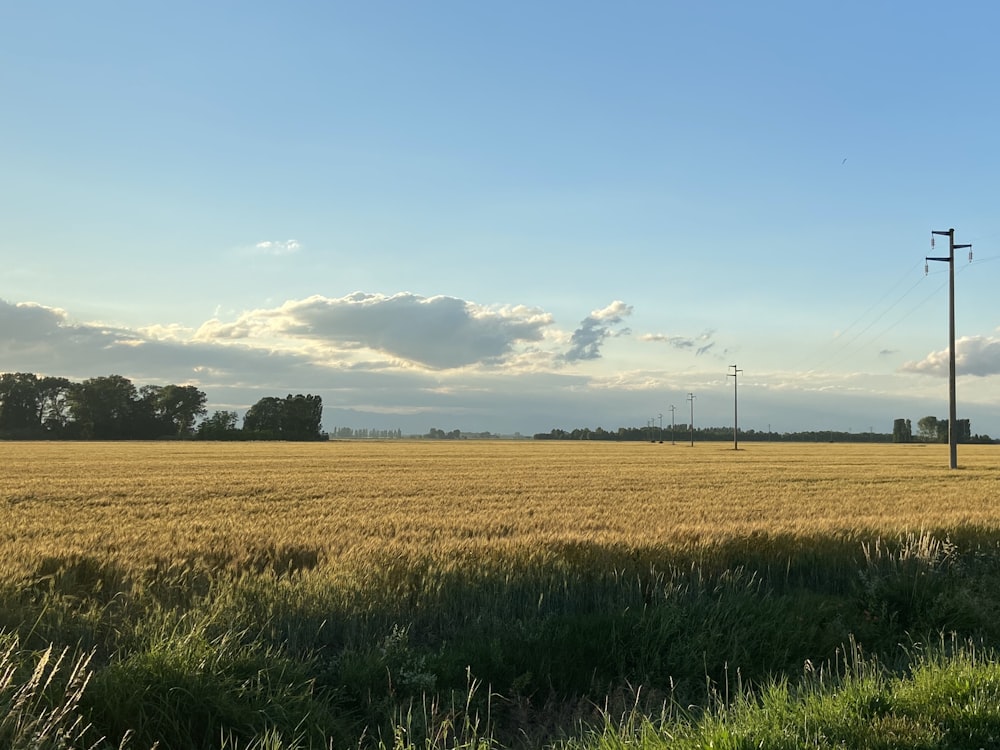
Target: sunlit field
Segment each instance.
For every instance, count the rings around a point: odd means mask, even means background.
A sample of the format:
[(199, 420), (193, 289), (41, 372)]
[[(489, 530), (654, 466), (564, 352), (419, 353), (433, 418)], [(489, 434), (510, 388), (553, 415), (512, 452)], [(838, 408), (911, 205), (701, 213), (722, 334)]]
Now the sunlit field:
[(980, 747), (1000, 736), (1000, 489), (1000, 447), (959, 446), (959, 470), (950, 471), (946, 445), (743, 443), (633, 443), (471, 440), (301, 443), (5, 443), (0, 490), (0, 745), (39, 748), (236, 748), (282, 750), (339, 747), (442, 750), (446, 748), (867, 747)]
[(233, 567), (277, 555), (314, 557), (317, 563), (363, 559), (370, 554), (465, 556), (533, 552), (575, 544), (688, 553), (736, 541), (827, 537), (849, 539), (914, 532), (973, 533), (1000, 529), (1000, 449), (992, 446), (961, 446), (959, 471), (947, 470), (947, 446), (745, 443), (735, 452), (730, 444), (559, 442), (430, 442), (232, 443), (6, 443), (0, 482), (3, 569), (27, 574), (45, 559), (82, 555), (112, 559), (130, 569), (200, 559)]

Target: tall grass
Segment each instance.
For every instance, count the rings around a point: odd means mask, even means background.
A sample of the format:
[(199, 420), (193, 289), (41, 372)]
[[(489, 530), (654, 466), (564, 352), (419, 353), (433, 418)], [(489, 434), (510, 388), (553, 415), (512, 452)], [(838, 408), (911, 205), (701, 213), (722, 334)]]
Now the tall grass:
[(902, 673), (885, 668), (877, 659), (864, 656), (855, 643), (850, 643), (836, 661), (819, 670), (809, 664), (798, 679), (775, 678), (753, 691), (737, 686), (724, 696), (710, 692), (706, 708), (694, 712), (674, 703), (666, 703), (657, 716), (634, 709), (617, 718), (606, 712), (603, 726), (585, 731), (579, 737), (561, 743), (562, 750), (693, 750), (705, 748), (767, 748), (795, 750), (803, 748), (994, 748), (1000, 740), (1000, 669), (995, 652), (951, 637), (916, 654), (909, 671)]
[(89, 669), (90, 654), (70, 658), (68, 647), (57, 651), (52, 645), (39, 653), (29, 653), (20, 649), (18, 637), (0, 632), (0, 740), (0, 747), (22, 750), (60, 750), (64, 748), (88, 747), (94, 734), (80, 710), (80, 702), (91, 676)]

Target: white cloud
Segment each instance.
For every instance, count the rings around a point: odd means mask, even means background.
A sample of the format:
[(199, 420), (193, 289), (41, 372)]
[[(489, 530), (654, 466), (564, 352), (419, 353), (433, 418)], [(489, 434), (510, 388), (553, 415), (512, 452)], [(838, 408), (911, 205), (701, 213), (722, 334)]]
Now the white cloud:
[[(956, 371), (961, 375), (970, 375), (982, 377), (1000, 374), (1000, 338), (983, 336), (969, 336), (956, 339)], [(946, 378), (949, 373), (949, 351), (945, 349), (929, 353), (923, 360), (906, 362), (900, 368), (901, 372), (933, 375)]]
[(266, 241), (258, 242), (254, 247), (254, 251), (258, 254), (278, 256), (289, 255), (297, 252), (302, 248), (301, 243), (294, 239), (282, 241)]
[(151, 326), (141, 327), (136, 330), (144, 336), (152, 340), (169, 341), (189, 341), (195, 331), (189, 327), (176, 324), (168, 324), (166, 325), (156, 324)]
[(517, 345), (543, 341), (545, 329), (553, 323), (552, 316), (540, 310), (523, 306), (488, 307), (451, 297), (427, 297), (406, 293), (389, 296), (356, 292), (343, 298), (312, 297), (287, 302), (276, 308), (255, 310), (242, 314), (233, 324), (212, 320), (203, 325), (197, 333), (198, 340), (209, 341), (283, 337), (302, 342), (308, 341), (337, 350), (366, 350), (431, 369), (448, 369), (502, 362), (515, 353)]

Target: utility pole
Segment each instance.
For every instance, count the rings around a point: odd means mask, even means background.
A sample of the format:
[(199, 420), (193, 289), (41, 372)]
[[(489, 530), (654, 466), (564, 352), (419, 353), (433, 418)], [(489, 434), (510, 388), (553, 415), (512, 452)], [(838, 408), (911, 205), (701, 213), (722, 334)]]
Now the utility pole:
[(690, 446), (693, 447), (694, 443), (694, 404), (695, 395), (692, 393), (688, 393), (687, 399), (690, 403), (690, 422), (689, 426), (690, 436)]
[(948, 262), (949, 266), (949, 465), (950, 469), (957, 469), (957, 434), (956, 373), (955, 328), (954, 257), (955, 250), (969, 248), (969, 260), (972, 261), (972, 244), (962, 244), (956, 245), (954, 239), (954, 227), (946, 231), (931, 231), (931, 248), (934, 249), (935, 235), (947, 235), (949, 239), (949, 257), (925, 257), (925, 275), (928, 271), (927, 261), (935, 261)]
[(658, 414), (659, 419), (658, 440), (661, 445), (663, 441), (662, 421), (663, 417), (662, 413)]
[(673, 404), (669, 408), (671, 415), (671, 444), (675, 444), (675, 429), (674, 420), (676, 408)]
[(738, 450), (738, 378), (738, 374), (744, 372), (740, 369), (736, 369), (738, 365), (734, 364), (729, 366), (733, 371), (727, 374), (727, 377), (734, 377), (734, 450)]

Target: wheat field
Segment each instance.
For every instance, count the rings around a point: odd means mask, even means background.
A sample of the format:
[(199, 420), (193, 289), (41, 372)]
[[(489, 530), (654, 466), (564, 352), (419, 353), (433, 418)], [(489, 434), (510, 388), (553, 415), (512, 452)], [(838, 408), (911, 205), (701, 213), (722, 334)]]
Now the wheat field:
[(55, 560), (91, 557), (136, 571), (195, 561), (218, 567), (328, 563), (434, 555), (449, 558), (534, 554), (585, 545), (626, 550), (661, 550), (689, 554), (736, 541), (855, 539), (911, 533), (992, 534), (1000, 528), (1000, 450), (992, 446), (960, 446), (960, 470), (947, 470), (947, 445), (744, 443), (737, 452), (729, 444), (491, 441), (333, 442), (325, 443), (7, 443), (0, 481), (0, 570), (12, 576), (30, 575)]

